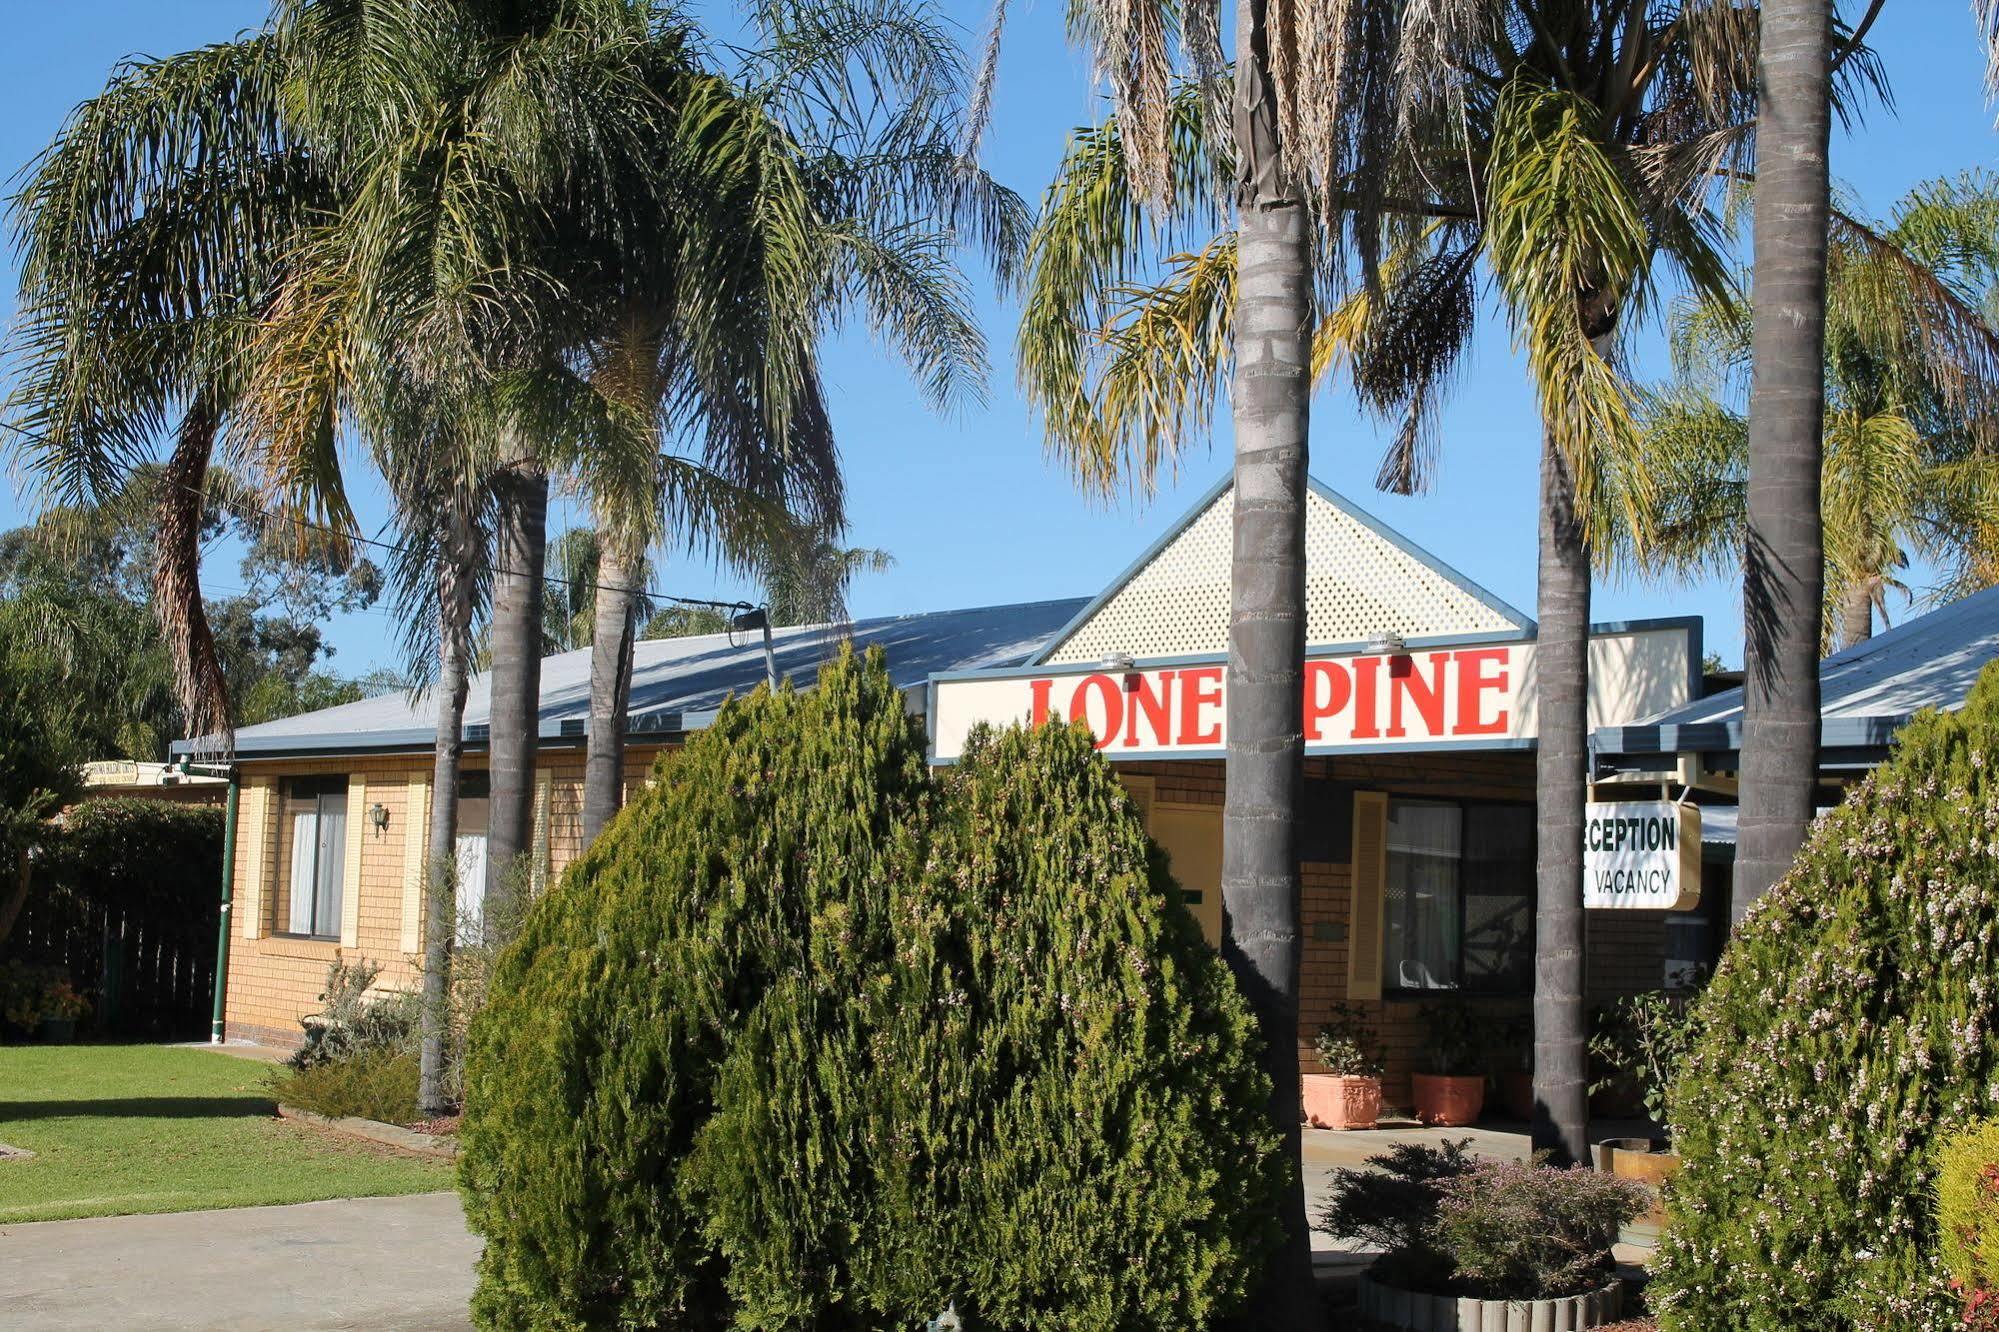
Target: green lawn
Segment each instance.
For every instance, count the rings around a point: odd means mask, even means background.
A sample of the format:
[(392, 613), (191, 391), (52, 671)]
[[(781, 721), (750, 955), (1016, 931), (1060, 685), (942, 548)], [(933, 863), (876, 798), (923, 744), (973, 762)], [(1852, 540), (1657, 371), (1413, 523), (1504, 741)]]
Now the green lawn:
[(0, 1046), (0, 1142), (38, 1153), (32, 1160), (0, 1162), (0, 1223), (289, 1203), (345, 1197), (392, 1195), (448, 1189), (452, 1183), (451, 1164), (362, 1143), (277, 1120), (263, 1083), (272, 1066), (210, 1051), (154, 1046)]

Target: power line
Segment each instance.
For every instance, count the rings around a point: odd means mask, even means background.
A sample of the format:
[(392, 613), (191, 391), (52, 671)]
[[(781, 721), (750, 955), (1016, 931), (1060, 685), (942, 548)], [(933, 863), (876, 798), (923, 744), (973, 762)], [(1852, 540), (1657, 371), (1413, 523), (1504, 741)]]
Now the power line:
[[(251, 513), (267, 520), (289, 522), (302, 530), (314, 531), (343, 540), (355, 542), (401, 555), (411, 555), (410, 547), (342, 530), (289, 513), (282, 513), (240, 501), (232, 501), (183, 482), (173, 482), (177, 487), (228, 510), (247, 522)], [(734, 610), (754, 610), (755, 603), (741, 600), (729, 601), (684, 596), (646, 588), (618, 587), (589, 580), (560, 578), (543, 571), (532, 572), (513, 569), (477, 560), (470, 563), (491, 573), (523, 577), (540, 577), (542, 581), (572, 588), (586, 588), (592, 591), (607, 590), (676, 604)], [(1, 419), (0, 426), (37, 444), (47, 444), (47, 437)]]

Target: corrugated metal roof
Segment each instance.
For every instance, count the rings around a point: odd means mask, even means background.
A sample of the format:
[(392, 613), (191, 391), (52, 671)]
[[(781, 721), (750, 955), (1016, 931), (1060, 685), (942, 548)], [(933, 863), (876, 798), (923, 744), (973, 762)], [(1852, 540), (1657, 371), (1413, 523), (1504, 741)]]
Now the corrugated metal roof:
[[(815, 680), (819, 665), (849, 636), (858, 648), (882, 646), (893, 681), (906, 690), (923, 684), (932, 673), (1015, 665), (1026, 660), (1086, 602), (1082, 597), (1038, 602), (867, 619), (843, 627), (799, 626), (773, 631), (778, 673), (803, 686)], [(766, 676), (760, 631), (643, 641), (635, 645), (630, 710), (633, 733), (670, 733), (704, 725), (728, 695), (752, 690)], [(237, 730), (236, 753), (248, 757), (428, 747), (435, 735), (436, 702), (428, 693), (413, 703), (405, 693), (395, 693)], [(581, 737), (588, 712), (590, 652), (585, 649), (545, 658), (542, 664), (540, 734), (546, 738)], [(471, 679), (464, 715), (467, 739), (482, 742), (489, 719), (489, 678), (483, 673)], [(174, 751), (188, 752), (188, 742), (179, 742)]]
[[(1884, 746), (1907, 717), (1928, 706), (1947, 711), (1961, 707), (1981, 670), (1999, 656), (1999, 587), (1973, 594), (1907, 621), (1826, 659), (1821, 665), (1822, 743), (1828, 749), (1866, 750)], [(1732, 751), (1740, 748), (1744, 691), (1736, 687), (1627, 726), (1601, 728), (1596, 735), (1599, 755)]]

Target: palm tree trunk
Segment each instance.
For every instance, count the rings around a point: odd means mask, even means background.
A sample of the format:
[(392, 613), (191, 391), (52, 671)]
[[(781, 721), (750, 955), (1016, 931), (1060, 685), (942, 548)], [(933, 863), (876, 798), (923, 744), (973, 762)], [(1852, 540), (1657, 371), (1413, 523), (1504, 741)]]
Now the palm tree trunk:
[(219, 416), (205, 395), (197, 395), (182, 420), (174, 450), (160, 477), (152, 600), (172, 664), (176, 693), (189, 737), (222, 736), (225, 748), (233, 748), (228, 688), (202, 601), (199, 576), (205, 479), (219, 426)]
[(625, 734), (628, 710), (634, 631), (634, 597), (632, 589), (641, 562), (629, 556), (624, 539), (608, 534), (599, 563), (592, 648), (590, 713), (582, 808), (583, 844), (588, 847), (620, 807), (622, 799)]
[(1240, 166), (1235, 364), (1231, 386), (1234, 432), (1233, 548), (1227, 677), (1222, 950), (1257, 1015), (1271, 1089), (1269, 1112), (1293, 1171), (1281, 1214), (1286, 1238), (1238, 1321), (1246, 1328), (1293, 1329), (1319, 1325), (1300, 1162), (1298, 849), (1296, 817), (1303, 778), (1304, 549), (1313, 293), (1309, 220), (1299, 192), (1279, 167), (1275, 101), (1270, 80), (1266, 0), (1245, 0), (1238, 10), (1239, 69), (1233, 122)]
[(456, 865), (457, 801), (463, 744), (463, 717), (467, 693), (472, 605), (472, 559), (470, 525), (461, 509), (453, 514), (445, 564), (438, 570), (440, 633), (437, 724), (425, 877), (425, 940), (418, 1105), (424, 1116), (438, 1116), (450, 1110), (446, 1063), (449, 1028), (450, 962), (456, 930)]
[(489, 920), (508, 920), (512, 894), (522, 877), (533, 831), (535, 769), (538, 743), (543, 587), (548, 481), (546, 470), (529, 460), (502, 471), (493, 482), (497, 512), (496, 557), (492, 581), (489, 768), (489, 824), (484, 912)]
[(1842, 647), (1850, 647), (1871, 639), (1874, 601), (1872, 581), (1864, 578), (1858, 578), (1844, 590), (1840, 600), (1840, 641)]
[(1583, 993), (1583, 826), (1587, 784), (1588, 654), (1591, 589), (1590, 568), (1572, 468), (1552, 431), (1544, 432), (1539, 531), (1537, 630), (1534, 661), (1538, 738), (1536, 750), (1537, 890), (1535, 953), (1533, 1146), (1552, 1151), (1562, 1163), (1588, 1162), (1587, 1079)]
[(1755, 200), (1751, 402), (1745, 562), (1746, 670), (1740, 820), (1731, 912), (1737, 921), (1789, 868), (1814, 815), (1820, 729), (1819, 654), (1824, 572), (1820, 499), (1824, 381), (1823, 354), (1827, 228), (1830, 203), (1828, 179), (1830, 6), (1823, 0), (1766, 0), (1761, 9), (1757, 186)]

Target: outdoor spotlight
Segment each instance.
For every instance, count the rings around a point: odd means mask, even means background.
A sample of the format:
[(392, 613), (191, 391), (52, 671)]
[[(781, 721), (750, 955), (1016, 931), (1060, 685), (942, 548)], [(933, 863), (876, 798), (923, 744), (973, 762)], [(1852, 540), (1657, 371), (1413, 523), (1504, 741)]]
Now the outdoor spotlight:
[(1369, 653), (1380, 655), (1398, 654), (1403, 652), (1406, 646), (1404, 638), (1399, 634), (1391, 632), (1385, 632), (1374, 635), (1367, 641), (1366, 648)]
[(1135, 666), (1134, 658), (1128, 653), (1116, 653), (1106, 658), (1100, 664), (1102, 670), (1107, 673), (1131, 672)]
[(376, 803), (370, 806), (368, 813), (369, 822), (377, 834), (381, 835), (385, 833), (388, 825), (390, 816), (387, 807), (381, 803)]

